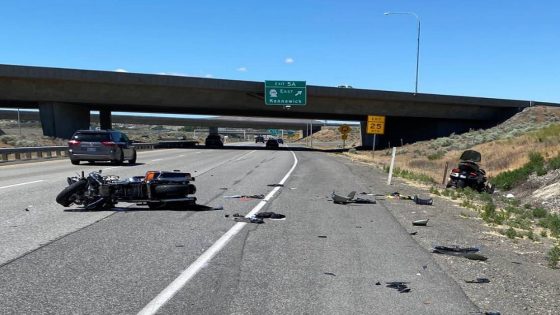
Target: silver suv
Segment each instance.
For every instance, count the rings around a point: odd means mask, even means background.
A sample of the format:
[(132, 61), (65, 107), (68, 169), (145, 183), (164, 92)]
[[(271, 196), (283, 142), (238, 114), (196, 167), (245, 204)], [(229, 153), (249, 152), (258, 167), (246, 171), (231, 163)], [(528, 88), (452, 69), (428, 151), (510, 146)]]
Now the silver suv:
[(137, 155), (135, 147), (126, 135), (120, 131), (106, 130), (77, 130), (68, 143), (69, 147), (68, 151), (70, 160), (72, 164), (77, 165), (82, 161), (87, 161), (91, 163), (98, 161), (109, 161), (115, 164), (122, 164), (125, 160), (132, 164), (136, 163)]

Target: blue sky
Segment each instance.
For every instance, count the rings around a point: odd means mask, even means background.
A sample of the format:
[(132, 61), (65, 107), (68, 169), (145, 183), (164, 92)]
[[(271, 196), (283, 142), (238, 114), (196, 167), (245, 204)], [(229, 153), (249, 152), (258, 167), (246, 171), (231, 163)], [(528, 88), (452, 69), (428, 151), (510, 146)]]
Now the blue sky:
[(445, 0), (390, 0), (334, 1), (330, 0), (236, 1), (211, 0), (203, 1), (87, 0), (3, 1), (0, 13), (0, 63), (85, 69), (168, 74), (255, 81), (274, 80), (305, 80), (310, 85), (334, 86), (347, 84), (357, 88), (413, 92), (415, 79), (417, 22), (413, 15), (384, 16), (383, 12), (415, 12), (421, 20), (419, 92), (543, 101), (560, 103), (560, 1), (482, 0), (457, 1)]

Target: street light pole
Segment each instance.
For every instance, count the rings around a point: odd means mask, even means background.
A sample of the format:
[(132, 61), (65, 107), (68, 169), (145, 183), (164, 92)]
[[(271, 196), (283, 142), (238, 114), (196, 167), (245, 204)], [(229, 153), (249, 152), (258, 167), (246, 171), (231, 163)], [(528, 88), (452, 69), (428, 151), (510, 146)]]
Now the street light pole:
[(384, 15), (394, 15), (398, 14), (405, 15), (411, 15), (417, 18), (417, 44), (416, 65), (416, 71), (415, 90), (415, 94), (419, 93), (418, 92), (418, 83), (419, 63), (419, 59), (420, 35), (421, 25), (419, 16), (416, 13), (412, 12), (385, 12)]

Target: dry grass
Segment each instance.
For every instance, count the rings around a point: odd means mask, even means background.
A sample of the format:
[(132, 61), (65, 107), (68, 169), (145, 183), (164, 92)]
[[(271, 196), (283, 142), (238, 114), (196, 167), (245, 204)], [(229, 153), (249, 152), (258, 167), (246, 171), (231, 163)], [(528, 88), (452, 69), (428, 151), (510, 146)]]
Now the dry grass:
[[(490, 177), (495, 176), (501, 172), (518, 168), (522, 166), (529, 161), (528, 157), (530, 152), (538, 152), (547, 159), (557, 156), (560, 152), (560, 108), (533, 107), (527, 109), (500, 125), (486, 130), (477, 130), (461, 135), (453, 135), (449, 138), (418, 142), (397, 148), (396, 167), (418, 173), (423, 173), (433, 178), (437, 182), (441, 182), (449, 174), (444, 174), (445, 164), (449, 162), (449, 168), (453, 167), (458, 163), (461, 153), (466, 149), (478, 150), (482, 155), (481, 167), (485, 169)], [(374, 156), (369, 152), (359, 152), (355, 154), (347, 154), (350, 158), (382, 167), (390, 164), (391, 150), (376, 151)], [(431, 160), (427, 157), (439, 151), (444, 152), (441, 158)], [(462, 144), (471, 142), (479, 143), (470, 147)], [(437, 146), (436, 143), (446, 143), (445, 147)], [(479, 139), (496, 139), (489, 141), (482, 141)], [(452, 145), (447, 145), (450, 140)]]

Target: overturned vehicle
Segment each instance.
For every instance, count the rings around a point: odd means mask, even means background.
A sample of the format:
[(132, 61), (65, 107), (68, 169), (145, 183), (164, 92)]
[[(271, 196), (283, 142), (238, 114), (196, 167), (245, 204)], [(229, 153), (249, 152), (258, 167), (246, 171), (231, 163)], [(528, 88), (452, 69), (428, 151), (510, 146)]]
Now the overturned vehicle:
[(494, 186), (487, 182), (486, 172), (478, 165), (481, 161), (481, 155), (479, 152), (472, 150), (466, 150), (461, 154), (459, 165), (451, 171), (449, 180), (447, 184), (447, 188), (463, 188), (468, 187), (479, 192), (486, 192), (490, 194), (494, 193)]
[(135, 203), (139, 205), (146, 205), (151, 209), (173, 208), (192, 205), (196, 203), (196, 197), (192, 196), (196, 193), (196, 187), (192, 183), (195, 179), (188, 173), (177, 171), (149, 171), (143, 176), (135, 176), (122, 180), (118, 176), (112, 175), (103, 176), (101, 170), (89, 173), (86, 177), (82, 171), (81, 176), (69, 177), (67, 180), (69, 185), (58, 194), (56, 201), (64, 207), (68, 207), (73, 204), (80, 205), (87, 210), (103, 210), (112, 208), (119, 202)]

